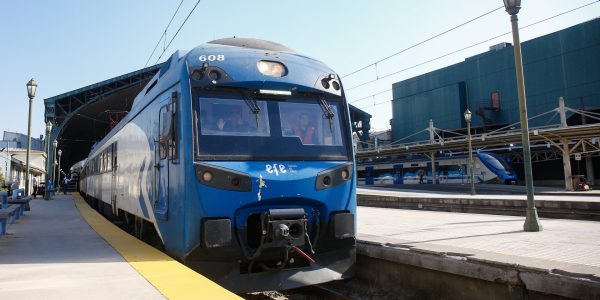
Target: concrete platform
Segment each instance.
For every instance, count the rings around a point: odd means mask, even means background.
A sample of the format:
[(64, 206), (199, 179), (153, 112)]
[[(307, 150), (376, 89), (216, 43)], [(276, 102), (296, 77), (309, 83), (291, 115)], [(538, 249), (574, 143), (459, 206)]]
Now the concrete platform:
[[(453, 194), (470, 194), (471, 185), (467, 183), (465, 184), (408, 184), (386, 185), (380, 185), (360, 186), (367, 188), (373, 187), (393, 190), (410, 191), (439, 192)], [(526, 195), (526, 187), (523, 185), (515, 185), (493, 184), (479, 183), (475, 185), (477, 194), (484, 195)], [(566, 196), (581, 196), (600, 197), (600, 190), (596, 188), (589, 191), (565, 191), (564, 188), (535, 186), (534, 191), (535, 195)]]
[[(526, 196), (522, 194), (483, 194), (471, 195), (467, 192), (461, 192), (461, 190), (447, 191), (435, 191), (374, 187), (362, 187), (357, 189), (358, 204), (364, 206), (395, 208), (439, 211), (494, 214), (524, 216), (526, 205)], [(535, 196), (536, 206), (539, 216), (553, 218), (562, 218), (600, 221), (600, 196), (594, 196), (595, 194), (585, 192), (584, 194), (547, 194)]]
[[(522, 297), (514, 292), (519, 289), (549, 295), (582, 299), (600, 299), (600, 222), (553, 219), (542, 219), (543, 232), (523, 232), (523, 217), (378, 208), (372, 207), (358, 207), (359, 254), (365, 256), (416, 268), (432, 270), (475, 279), (508, 287), (501, 292), (507, 297)], [(385, 276), (381, 268), (367, 276), (375, 280), (385, 281), (396, 277), (396, 285), (403, 284), (398, 276)], [(478, 289), (480, 299), (502, 298), (497, 290), (486, 296), (483, 289)], [(438, 277), (426, 288), (434, 289), (436, 284), (444, 281)], [(469, 289), (467, 285), (458, 288), (458, 293), (466, 293)]]
[(27, 212), (17, 223), (10, 227), (9, 234), (0, 238), (0, 298), (9, 299), (187, 299), (205, 296), (222, 298), (239, 298), (151, 247), (135, 239), (108, 222), (92, 210), (76, 195), (57, 195), (52, 201), (36, 200), (31, 201), (31, 211)]

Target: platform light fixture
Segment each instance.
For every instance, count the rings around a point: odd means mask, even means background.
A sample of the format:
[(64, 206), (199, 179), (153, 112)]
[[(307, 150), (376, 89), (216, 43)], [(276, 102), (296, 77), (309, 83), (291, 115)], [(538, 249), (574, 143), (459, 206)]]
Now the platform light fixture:
[(526, 99), (523, 68), (517, 15), (521, 8), (521, 0), (504, 0), (504, 5), (506, 10), (511, 17), (512, 33), (513, 37), (516, 78), (522, 137), (522, 147), (523, 151), (525, 179), (527, 194), (527, 201), (526, 218), (524, 226), (524, 230), (530, 232), (538, 232), (543, 230), (537, 214), (537, 210), (535, 206), (533, 181), (532, 174), (531, 158)]
[(55, 186), (56, 184), (55, 170), (57, 162), (56, 157), (57, 157), (56, 152), (58, 144), (57, 140), (54, 140), (53, 143), (52, 162), (53, 160), (52, 171), (52, 181)]
[(50, 173), (49, 173), (51, 168), (50, 167), (51, 158), (50, 153), (50, 133), (52, 129), (52, 124), (49, 120), (46, 124), (46, 140), (45, 144), (47, 157), (46, 158), (46, 165), (45, 184), (46, 182), (45, 189), (44, 197), (45, 201), (50, 199), (49, 188)]
[(35, 96), (37, 88), (37, 84), (33, 78), (25, 85), (27, 86), (28, 96), (31, 99), (33, 99)]
[(31, 141), (31, 130), (32, 108), (32, 102), (35, 96), (37, 85), (33, 77), (26, 85), (28, 94), (29, 102), (28, 125), (28, 137), (26, 157), (26, 167), (25, 190), (25, 195), (29, 195), (30, 169), (30, 163)]
[(468, 108), (464, 113), (464, 117), (467, 124), (468, 145), (469, 157), (469, 167), (471, 182), (471, 195), (475, 195), (476, 193), (475, 188), (475, 184), (474, 169), (473, 165), (474, 165), (472, 154), (472, 139), (470, 130), (472, 118), (472, 114), (470, 110)]
[(509, 15), (517, 15), (521, 7), (521, 0), (503, 0), (505, 8)]
[(57, 164), (58, 173), (57, 188), (60, 189), (61, 169), (60, 167), (61, 163), (62, 150), (60, 148), (57, 152), (58, 156), (58, 166)]

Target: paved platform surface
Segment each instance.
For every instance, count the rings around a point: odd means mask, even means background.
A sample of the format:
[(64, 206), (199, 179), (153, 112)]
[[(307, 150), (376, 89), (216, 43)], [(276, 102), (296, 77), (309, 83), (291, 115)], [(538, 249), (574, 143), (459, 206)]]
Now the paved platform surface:
[(56, 196), (54, 201), (34, 200), (30, 202), (31, 209), (17, 223), (9, 227), (9, 236), (0, 237), (0, 298), (7, 299), (166, 299), (163, 295), (155, 288), (128, 263), (84, 221), (70, 196)]
[(239, 297), (223, 289), (214, 283), (162, 253), (127, 234), (109, 222), (93, 210), (76, 194), (70, 195), (57, 195), (52, 201), (36, 200), (31, 201), (31, 211), (27, 212), (18, 222), (10, 227), (8, 236), (0, 237), (0, 299), (196, 299), (204, 297), (212, 299), (239, 299)]
[[(410, 210), (369, 207), (358, 207), (358, 239), (370, 244), (407, 250), (402, 252), (429, 254), (437, 254), (444, 257), (451, 257), (453, 261), (474, 261), (504, 267), (508, 270), (534, 270), (541, 274), (552, 274), (565, 286), (547, 287), (539, 281), (539, 290), (557, 288), (557, 294), (572, 288), (570, 296), (576, 295), (580, 283), (588, 289), (594, 289), (594, 295), (599, 295), (600, 285), (600, 222), (557, 219), (540, 219), (544, 230), (540, 232), (523, 232), (524, 217)], [(470, 267), (465, 264), (459, 264), (456, 274), (469, 273), (474, 275), (481, 264)], [(574, 279), (569, 283), (564, 282), (568, 279)], [(485, 277), (489, 274), (479, 274)]]
[[(365, 188), (374, 187), (395, 190), (410, 191), (439, 192), (451, 194), (470, 194), (471, 185), (467, 183), (461, 184), (408, 184), (382, 185), (360, 186)], [(479, 183), (475, 185), (477, 194), (511, 195), (526, 195), (526, 187), (522, 185), (512, 185)], [(576, 196), (583, 196), (600, 197), (600, 191), (596, 186), (593, 190), (587, 191), (565, 191), (564, 188), (535, 186), (534, 191), (535, 195)]]
[[(470, 195), (469, 191), (453, 190), (446, 190), (434, 191), (410, 189), (405, 188), (375, 187), (366, 187), (362, 186), (357, 188), (357, 194), (365, 194), (387, 196), (401, 196), (415, 198), (422, 198), (439, 199), (450, 198), (473, 199), (499, 199), (499, 198), (507, 200), (526, 200), (526, 194), (482, 194)], [(535, 195), (535, 201), (545, 201), (543, 200), (558, 201), (589, 202), (600, 202), (600, 194), (596, 191), (592, 191), (590, 192), (572, 192), (568, 194), (551, 194)]]
[(574, 272), (585, 272), (600, 276), (600, 222), (556, 219), (540, 219), (544, 230), (540, 232), (523, 232), (524, 218), (510, 216), (406, 210), (365, 207), (358, 207), (358, 230), (361, 240), (365, 236), (377, 236), (393, 239), (397, 245), (423, 246), (432, 245), (444, 247), (450, 252), (469, 254), (501, 254), (504, 261), (511, 263), (522, 263), (531, 262), (546, 268), (556, 268), (563, 266)]

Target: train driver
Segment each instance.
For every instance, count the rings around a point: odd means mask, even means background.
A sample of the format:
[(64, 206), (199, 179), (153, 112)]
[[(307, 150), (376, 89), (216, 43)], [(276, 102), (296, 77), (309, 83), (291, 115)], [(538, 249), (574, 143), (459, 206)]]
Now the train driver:
[(235, 132), (245, 132), (249, 131), (250, 127), (248, 123), (244, 120), (242, 116), (242, 112), (241, 108), (233, 111), (224, 125), (226, 131)]
[(298, 123), (294, 127), (294, 132), (296, 136), (298, 136), (303, 144), (315, 144), (314, 139), (315, 127), (310, 124), (309, 117), (308, 113), (300, 113)]

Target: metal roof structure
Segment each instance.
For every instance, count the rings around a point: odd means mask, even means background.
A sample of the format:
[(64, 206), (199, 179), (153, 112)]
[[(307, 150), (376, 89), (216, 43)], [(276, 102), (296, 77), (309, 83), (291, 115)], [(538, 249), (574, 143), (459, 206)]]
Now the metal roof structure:
[[(596, 152), (600, 151), (600, 147), (596, 144), (597, 140), (591, 141), (593, 139), (600, 139), (600, 122), (595, 124), (581, 125), (563, 127), (559, 126), (555, 126), (550, 128), (530, 128), (530, 137), (531, 143), (550, 143), (558, 148), (563, 148), (559, 145), (562, 139), (566, 138), (578, 146), (583, 144), (582, 140), (589, 139), (591, 147)], [(366, 150), (357, 152), (356, 157), (361, 158), (406, 154), (419, 153), (425, 153), (441, 151), (467, 151), (468, 147), (468, 136), (461, 136), (454, 138), (437, 139), (432, 142), (428, 141), (414, 142), (375, 149), (371, 148)], [(472, 135), (472, 145), (473, 149), (478, 149), (496, 146), (505, 146), (511, 144), (520, 144), (522, 137), (520, 129), (517, 129), (495, 133), (487, 133)]]
[(86, 157), (92, 145), (103, 138), (110, 131), (111, 117), (110, 112), (129, 111), (136, 96), (161, 67), (162, 63), (106, 80), (59, 95), (45, 99), (45, 121), (51, 121), (53, 125), (50, 140), (57, 140), (63, 152), (62, 169), (66, 169), (78, 161)]

